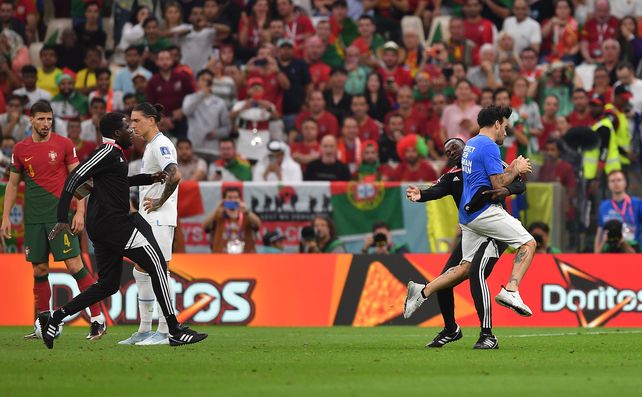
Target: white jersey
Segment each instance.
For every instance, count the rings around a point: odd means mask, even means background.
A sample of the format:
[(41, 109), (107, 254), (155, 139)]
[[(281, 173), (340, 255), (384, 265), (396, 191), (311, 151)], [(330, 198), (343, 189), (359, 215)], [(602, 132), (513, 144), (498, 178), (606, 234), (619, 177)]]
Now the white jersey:
[[(143, 205), (143, 201), (145, 197), (156, 198), (160, 198), (166, 185), (159, 183), (155, 183), (151, 185), (139, 187), (139, 195), (140, 207), (139, 211), (145, 220), (153, 226), (177, 226), (177, 209), (178, 187), (172, 194), (168, 200), (158, 209), (150, 213), (144, 210)], [(177, 153), (172, 141), (160, 132), (147, 144), (142, 159), (142, 164), (141, 173), (146, 174), (153, 174), (157, 172), (162, 171), (170, 164), (177, 164)]]

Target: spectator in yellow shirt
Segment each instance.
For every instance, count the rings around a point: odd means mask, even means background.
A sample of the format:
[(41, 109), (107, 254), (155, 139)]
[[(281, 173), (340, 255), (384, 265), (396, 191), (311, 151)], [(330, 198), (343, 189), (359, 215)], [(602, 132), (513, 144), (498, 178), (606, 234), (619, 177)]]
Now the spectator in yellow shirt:
[(54, 46), (44, 45), (40, 51), (39, 55), (42, 66), (37, 69), (37, 87), (47, 91), (52, 95), (52, 97), (58, 94), (58, 88), (56, 81), (57, 76), (63, 71), (55, 66), (58, 61)]
[(101, 66), (102, 56), (102, 52), (97, 47), (89, 47), (86, 52), (84, 61), (86, 67), (78, 72), (76, 77), (75, 86), (76, 89), (86, 96), (96, 88), (96, 78), (95, 71)]

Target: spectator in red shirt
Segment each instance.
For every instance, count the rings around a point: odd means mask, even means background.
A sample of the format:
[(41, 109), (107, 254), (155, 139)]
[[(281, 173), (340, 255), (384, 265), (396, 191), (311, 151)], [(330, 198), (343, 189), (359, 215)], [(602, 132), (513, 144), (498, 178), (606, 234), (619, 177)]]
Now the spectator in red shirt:
[[(353, 117), (358, 122), (358, 135), (361, 140), (378, 140), (381, 134), (381, 124), (370, 117), (368, 114), (369, 107), (365, 96), (361, 95), (357, 95), (352, 97), (351, 109)], [(345, 119), (344, 124), (345, 126)]]
[(527, 79), (529, 83), (533, 83), (537, 81), (542, 77), (543, 73), (542, 69), (538, 68), (538, 53), (535, 49), (531, 47), (527, 47), (521, 51), (520, 56), (520, 61), (521, 65), (520, 74)]
[[(307, 104), (307, 111), (300, 112), (295, 121), (295, 127), (298, 132), (302, 132), (303, 122), (307, 119), (311, 119), (315, 121), (318, 127), (318, 139), (320, 139), (327, 135), (331, 135), (337, 137), (339, 134), (339, 124), (335, 116), (326, 110), (326, 103), (323, 95), (321, 91), (315, 90), (308, 93)], [(296, 130), (293, 137), (290, 133), (290, 138), (293, 139), (297, 134)]]
[(393, 115), (400, 115), (404, 120), (404, 135), (415, 134), (423, 136), (424, 135), (427, 121), (427, 114), (423, 113), (419, 108), (414, 106), (414, 99), (412, 89), (408, 87), (401, 87), (398, 92), (397, 97), (397, 101), (399, 105), (398, 109), (391, 112), (386, 116), (386, 119)]
[(590, 91), (590, 96), (599, 95), (603, 97), (607, 103), (611, 102), (613, 97), (613, 89), (610, 76), (609, 71), (605, 66), (601, 65), (594, 70), (593, 76), (593, 85), (591, 93)]
[(559, 100), (555, 95), (550, 95), (545, 98), (544, 102), (543, 113), (541, 117), (541, 121), (543, 127), (541, 135), (538, 136), (538, 143), (540, 148), (543, 147), (548, 140), (551, 134), (554, 134), (557, 128), (557, 123), (556, 119), (557, 113), (559, 109)]
[(91, 141), (85, 141), (81, 139), (81, 122), (79, 118), (74, 118), (67, 120), (67, 131), (68, 137), (74, 144), (76, 152), (77, 157), (80, 162), (84, 161), (97, 147), (96, 143)]
[(572, 112), (566, 117), (571, 127), (585, 126), (589, 127), (593, 125), (594, 121), (589, 110), (589, 94), (582, 88), (577, 88), (573, 91), (572, 102), (574, 107)]
[(331, 67), (322, 61), (322, 57), (325, 51), (325, 45), (321, 38), (317, 35), (315, 35), (308, 38), (305, 45), (304, 59), (308, 64), (311, 78), (314, 89), (323, 91), (326, 87), (326, 85), (330, 78)]
[(184, 73), (176, 71), (172, 67), (173, 61), (170, 51), (166, 50), (162, 50), (158, 54), (156, 63), (158, 68), (158, 73), (154, 74), (147, 84), (146, 91), (146, 98), (148, 102), (162, 104), (165, 110), (165, 114), (161, 122), (163, 131), (167, 132), (176, 137), (185, 137), (187, 132), (187, 123), (182, 111), (182, 103), (185, 96), (194, 92), (194, 88), (192, 84), (191, 78)]
[(479, 47), (484, 44), (495, 44), (496, 28), (492, 21), (481, 17), (482, 9), (481, 0), (466, 0), (463, 7), (464, 19), (465, 36)]
[(602, 47), (605, 40), (610, 39), (616, 39), (619, 25), (618, 19), (610, 14), (610, 6), (608, 0), (597, 0), (595, 4), (595, 16), (587, 21), (582, 30), (580, 46), (582, 55), (586, 63), (592, 64), (599, 62), (603, 58)]
[(438, 176), (435, 170), (426, 158), (428, 154), (428, 148), (422, 137), (412, 134), (404, 137), (397, 143), (397, 152), (402, 161), (395, 171), (393, 178), (397, 181), (428, 182), (436, 180)]
[(399, 115), (393, 115), (387, 120), (384, 132), (378, 142), (379, 144), (379, 157), (381, 162), (394, 169), (400, 161), (397, 151), (397, 144), (403, 137), (403, 118)]
[(548, 139), (545, 145), (545, 159), (543, 165), (539, 168), (537, 182), (557, 182), (561, 183), (565, 190), (566, 211), (567, 219), (573, 219), (575, 211), (572, 202), (575, 194), (577, 183), (575, 172), (571, 164), (565, 161), (560, 158), (560, 140)]
[[(286, 75), (281, 71), (277, 62), (273, 54), (275, 48), (270, 44), (264, 44), (259, 50), (257, 56), (249, 60), (246, 65), (246, 81), (253, 77), (257, 77), (261, 78), (263, 82), (264, 98), (277, 106), (277, 110), (282, 113), (283, 92), (290, 88), (290, 83)], [(289, 0), (281, 0), (286, 2)]]
[(314, 27), (310, 19), (304, 14), (295, 10), (292, 0), (277, 0), (276, 3), (278, 14), (285, 23), (285, 29), (286, 37), (294, 41), (295, 47), (295, 52), (299, 55), (301, 55), (305, 41), (309, 37), (315, 33)]
[(270, 25), (270, 2), (267, 0), (257, 0), (252, 7), (252, 11), (250, 17), (243, 11), (238, 27), (239, 39), (240, 46), (254, 49), (259, 48), (263, 40)]
[(351, 175), (355, 174), (359, 165), (361, 162), (362, 148), (361, 143), (362, 141), (359, 137), (359, 129), (356, 118), (349, 116), (344, 118), (341, 135), (337, 142), (337, 158), (348, 166)]
[(311, 162), (320, 158), (320, 146), (318, 134), (319, 134), (319, 130), (317, 122), (311, 118), (307, 118), (302, 122), (301, 129), (300, 127), (302, 137), (291, 144), (291, 151), (293, 160), (300, 164), (302, 171), (305, 172), (307, 165)]
[(376, 62), (374, 55), (379, 47), (381, 47), (384, 43), (383, 37), (376, 32), (376, 23), (374, 17), (367, 14), (362, 14), (358, 20), (358, 27), (359, 37), (354, 40), (351, 45), (358, 48), (362, 57), (361, 61), (371, 67), (375, 66)]
[(463, 19), (456, 17), (451, 17), (449, 24), (450, 39), (447, 44), (448, 58), (450, 63), (459, 62), (469, 65), (479, 65), (479, 53), (477, 45), (466, 37), (464, 23)]
[(388, 41), (377, 52), (378, 57), (383, 61), (383, 65), (378, 70), (384, 83), (386, 93), (391, 104), (395, 104), (397, 93), (400, 87), (406, 86), (410, 88), (413, 84), (413, 80), (410, 74), (400, 63), (405, 57), (405, 51), (399, 47), (394, 41)]

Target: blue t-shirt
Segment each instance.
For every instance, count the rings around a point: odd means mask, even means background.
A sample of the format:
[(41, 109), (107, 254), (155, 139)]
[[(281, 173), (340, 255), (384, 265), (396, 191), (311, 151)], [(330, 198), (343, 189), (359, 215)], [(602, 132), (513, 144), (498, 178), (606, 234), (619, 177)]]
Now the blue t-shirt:
[(459, 209), (459, 224), (467, 224), (473, 220), (489, 207), (491, 203), (486, 203), (483, 207), (470, 215), (465, 209), (465, 204), (469, 203), (477, 191), (483, 186), (492, 187), (489, 176), (503, 173), (503, 169), (502, 162), (498, 145), (490, 138), (480, 134), (467, 142), (462, 155), (462, 167), (463, 183), (464, 187)]
[[(624, 200), (620, 202), (615, 202), (610, 199), (603, 200), (599, 208), (598, 225), (602, 228), (604, 228), (604, 224), (610, 220), (616, 219), (624, 223), (636, 242), (642, 245), (642, 229), (641, 225), (642, 221), (642, 199), (630, 195), (631, 205), (625, 204)], [(625, 239), (630, 241), (631, 239), (627, 237), (624, 229), (623, 232)], [(623, 211), (625, 215), (621, 215)]]

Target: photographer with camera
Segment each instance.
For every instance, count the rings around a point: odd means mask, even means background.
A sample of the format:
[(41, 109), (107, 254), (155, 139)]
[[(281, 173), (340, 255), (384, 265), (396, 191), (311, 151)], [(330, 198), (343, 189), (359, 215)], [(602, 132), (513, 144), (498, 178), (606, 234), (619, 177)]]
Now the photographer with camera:
[(641, 198), (630, 196), (626, 193), (627, 184), (624, 173), (619, 169), (608, 174), (608, 187), (611, 192), (611, 199), (604, 200), (600, 205), (598, 216), (598, 226), (594, 246), (594, 253), (608, 252), (613, 253), (632, 253), (639, 251), (642, 214)]
[(387, 224), (382, 221), (374, 223), (372, 227), (372, 234), (368, 235), (364, 241), (363, 249), (360, 251), (364, 254), (372, 253), (375, 254), (398, 254), (409, 253), (410, 251), (406, 244), (395, 244), (392, 238), (392, 234)]
[(317, 215), (312, 221), (310, 226), (306, 226), (302, 228), (301, 233), (300, 253), (345, 253), (347, 252), (343, 243), (337, 238), (335, 225), (332, 219), (324, 215)]
[(256, 252), (255, 243), (255, 232), (260, 228), (261, 222), (260, 218), (248, 209), (246, 205), (241, 198), (241, 190), (237, 187), (228, 187), (223, 194), (223, 200), (220, 202), (215, 211), (208, 215), (206, 219), (203, 223), (203, 227), (206, 232), (211, 233), (211, 249), (212, 253), (227, 253), (231, 254), (248, 253)]
[(546, 223), (542, 222), (534, 222), (529, 225), (528, 231), (533, 237), (536, 242), (536, 249), (535, 253), (549, 253), (554, 254), (561, 253), (560, 249), (556, 247), (548, 245), (549, 239), (550, 228)]

